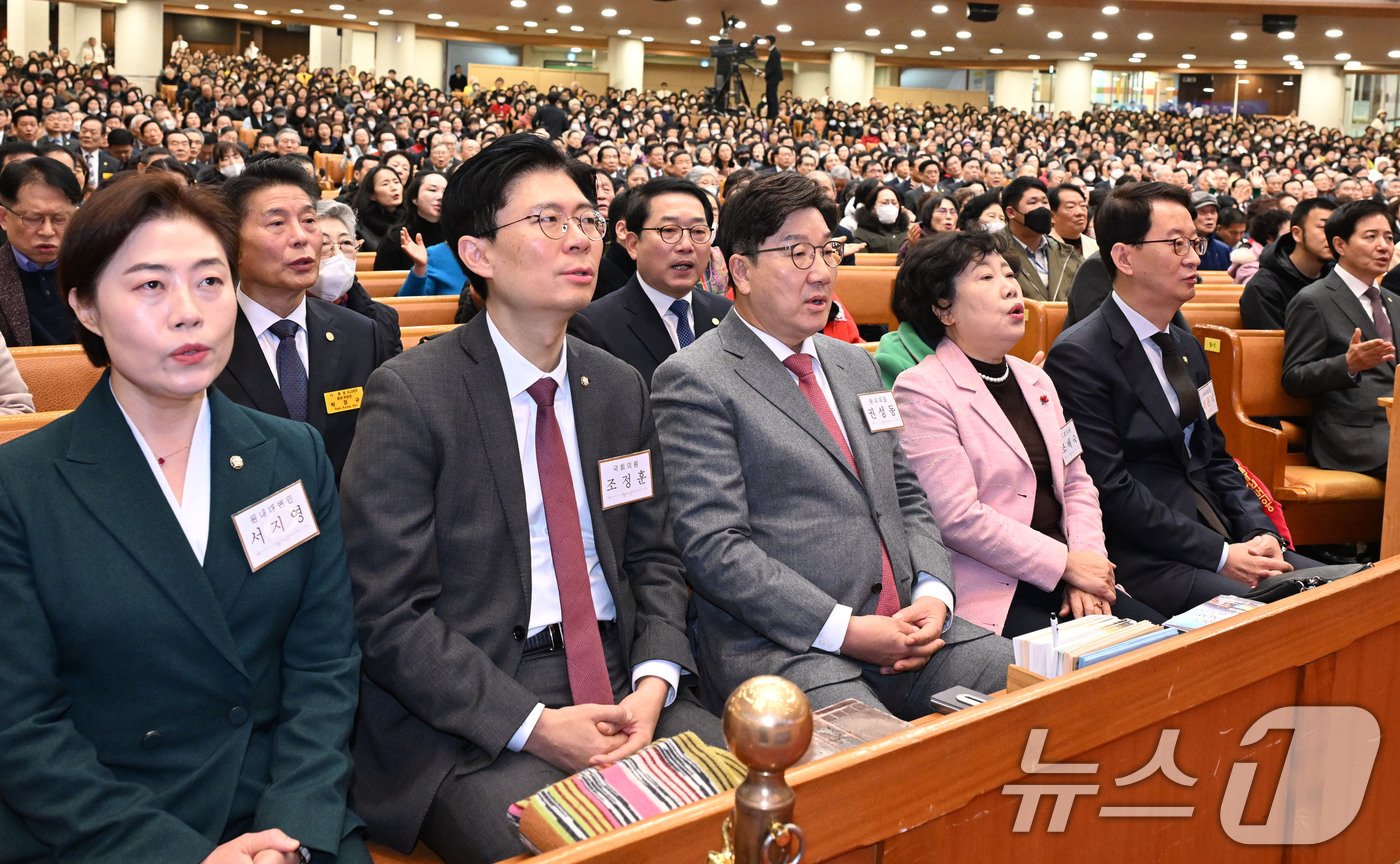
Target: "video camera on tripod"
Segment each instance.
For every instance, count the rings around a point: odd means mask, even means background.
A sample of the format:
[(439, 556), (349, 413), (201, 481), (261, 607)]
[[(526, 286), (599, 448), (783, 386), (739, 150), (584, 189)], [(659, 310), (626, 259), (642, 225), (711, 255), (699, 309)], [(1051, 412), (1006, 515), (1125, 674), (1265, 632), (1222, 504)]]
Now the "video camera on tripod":
[(749, 63), (757, 58), (755, 46), (748, 42), (736, 42), (729, 36), (729, 30), (739, 24), (739, 19), (734, 15), (722, 12), (722, 24), (718, 40), (709, 50), (715, 64), (715, 84), (710, 93), (710, 102), (713, 110), (725, 113), (737, 113), (740, 105), (748, 106), (749, 102), (742, 76), (742, 69), (746, 67), (752, 72), (758, 72)]

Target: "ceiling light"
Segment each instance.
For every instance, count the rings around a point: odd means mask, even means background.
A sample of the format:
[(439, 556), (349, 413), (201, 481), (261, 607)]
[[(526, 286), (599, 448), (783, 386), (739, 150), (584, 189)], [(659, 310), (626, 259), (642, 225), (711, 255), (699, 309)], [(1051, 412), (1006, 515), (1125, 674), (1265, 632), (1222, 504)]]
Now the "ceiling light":
[(1004, 53), (1004, 50), (1002, 48), (994, 47), (989, 49), (989, 53), (995, 55), (999, 55)]
[(877, 28), (867, 28), (864, 32), (867, 37), (878, 37), (881, 31)]
[(935, 14), (946, 14), (948, 11), (948, 7), (944, 4), (936, 4), (931, 7), (931, 11)]
[(1197, 59), (1197, 55), (1190, 53), (1186, 53), (1181, 55), (1181, 60), (1193, 60)]
[(804, 47), (814, 47), (816, 43), (812, 40), (804, 40), (800, 43)]
[[(390, 17), (394, 15), (394, 11), (390, 9), (379, 9), (378, 12), (379, 15), (385, 17)], [(520, 0), (520, 6), (524, 7), (524, 0)]]
[[(341, 12), (345, 10), (345, 6), (338, 4), (332, 4), (328, 7), (330, 11)], [(247, 8), (246, 5), (236, 3), (234, 8)]]
[(1133, 63), (1140, 63), (1143, 59), (1135, 56), (1134, 57), (1130, 57), (1128, 62)]
[(1338, 38), (1344, 35), (1342, 29), (1332, 28), (1325, 31), (1324, 36), (1331, 38)]
[(456, 28), (460, 26), (458, 21), (453, 20), (449, 20), (444, 22), (445, 26), (449, 28)]
[(528, 28), (526, 29), (537, 27), (539, 23), (531, 20), (527, 20), (522, 22), (523, 27)]
[(654, 37), (650, 36), (641, 36), (641, 41), (645, 43), (649, 43), (654, 41)]
[(438, 21), (442, 20), (443, 15), (439, 13), (430, 13), (426, 16), (429, 20)]
[(1389, 51), (1387, 56), (1392, 59), (1400, 59), (1400, 50), (1393, 50)]
[(1102, 14), (1111, 16), (1118, 14), (1120, 10), (1118, 6), (1114, 5), (1107, 5), (1102, 8)]
[(862, 10), (862, 4), (858, 2), (849, 2), (845, 4), (845, 9), (850, 12), (858, 12)]
[(357, 20), (357, 15), (353, 13), (344, 13), (342, 16), (343, 19), (348, 20)]
[(960, 39), (970, 39), (972, 35), (970, 31), (963, 30), (955, 33), (955, 36)]
[(570, 28), (571, 32), (579, 33), (584, 32), (584, 27), (580, 25), (571, 25)]
[(1293, 39), (1296, 34), (1292, 31), (1282, 31), (1277, 34), (1279, 39), (1287, 41)]
[(1245, 41), (1248, 37), (1248, 33), (1244, 31), (1235, 31), (1231, 33), (1230, 38), (1235, 41)]
[(1145, 31), (1137, 34), (1137, 38), (1142, 41), (1149, 41), (1153, 39), (1153, 33)]
[(1030, 54), (1026, 56), (1028, 60), (1037, 61), (1041, 59), (1040, 54)]
[[(293, 8), (288, 11), (292, 14), (299, 15), (304, 14), (304, 10), (297, 8)], [(206, 5), (205, 8), (209, 8)]]
[(1084, 52), (1083, 56), (1088, 58), (1093, 59), (1097, 58), (1098, 54), (1095, 52)]
[(618, 13), (616, 9), (612, 8), (605, 8), (599, 11), (602, 17), (609, 18), (616, 17)]
[[(1288, 63), (1292, 63), (1298, 61), (1299, 58), (1298, 55), (1292, 54), (1287, 54), (1282, 57), (1283, 60)], [(1395, 54), (1400, 55), (1400, 52), (1392, 52)]]
[(544, 32), (549, 35), (556, 35), (559, 31), (555, 28), (546, 28)]
[(1063, 36), (1063, 32), (1056, 30), (1052, 30), (1046, 33), (1046, 38), (1053, 40), (1060, 40)]
[(631, 36), (633, 31), (627, 28), (617, 30), (618, 36), (625, 36), (623, 37)]
[(1017, 10), (1017, 14), (1023, 16), (1030, 16), (1034, 14), (1034, 8), (1029, 5), (1020, 5)]
[(380, 23), (378, 20), (371, 20), (366, 23), (371, 26), (378, 27)]
[(510, 27), (507, 25), (496, 25), (495, 30), (502, 32), (506, 32), (510, 30)]
[(1344, 64), (1344, 70), (1352, 71), (1359, 70), (1361, 66), (1360, 62), (1352, 60)]
[(710, 42), (718, 42), (720, 37), (716, 34), (712, 34), (707, 37)]
[(880, 53), (885, 55), (889, 55), (893, 54), (893, 49), (886, 47), (888, 48), (881, 48)]
[(916, 39), (923, 38), (927, 35), (925, 30), (921, 29), (915, 29), (910, 32), (911, 37)]
[(195, 5), (195, 9), (200, 11), (204, 11), (209, 9), (209, 5), (201, 3)]
[(1090, 62), (1090, 58), (1086, 56), (1081, 55), (1081, 56), (1077, 58), (1079, 62)]
[(846, 49), (841, 46), (837, 46), (832, 49), (833, 53), (844, 53)]
[(254, 10), (254, 14), (260, 16), (267, 16), (268, 12), (265, 10), (258, 9), (260, 10)]
[(945, 53), (952, 53), (955, 51), (955, 47), (950, 45), (941, 46), (941, 50)]
[(928, 52), (930, 56), (938, 57), (942, 56), (943, 52), (935, 49)]
[(1135, 52), (1130, 56), (1141, 59), (1147, 56), (1146, 52)]
[(1286, 80), (1283, 82), (1283, 86), (1294, 86), (1294, 81), (1290, 80)]
[(909, 46), (903, 43), (897, 43), (894, 47), (895, 50), (907, 50)]
[(686, 23), (690, 25), (695, 26), (699, 25), (703, 23), (703, 19), (698, 16), (691, 16), (686, 19)]
[(762, 0), (763, 5), (768, 6), (773, 6), (777, 5), (777, 0)]
[(556, 11), (560, 14), (571, 14), (573, 10), (571, 6), (566, 4), (556, 6)]
[(1177, 64), (1177, 69), (1188, 69), (1192, 67), (1190, 63), (1183, 62)]
[(1207, 88), (1202, 88), (1202, 92), (1207, 93), (1214, 93), (1215, 91), (1213, 87), (1205, 87)]
[(788, 33), (792, 31), (792, 26), (788, 24), (778, 24), (775, 29), (779, 33)]
[[(241, 3), (235, 3), (233, 8), (237, 10), (247, 10), (248, 8), (247, 4)], [(342, 6), (338, 8), (345, 8)]]
[(1334, 59), (1338, 61), (1348, 61), (1352, 59), (1352, 54), (1343, 52), (1335, 55)]

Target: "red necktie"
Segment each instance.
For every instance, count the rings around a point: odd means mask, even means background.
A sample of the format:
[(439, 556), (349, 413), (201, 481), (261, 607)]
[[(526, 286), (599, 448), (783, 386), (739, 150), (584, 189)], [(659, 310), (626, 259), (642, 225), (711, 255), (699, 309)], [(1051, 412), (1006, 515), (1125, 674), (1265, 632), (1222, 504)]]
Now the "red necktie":
[[(856, 476), (860, 477), (859, 471), (847, 442), (818, 383), (813, 367), (813, 357), (800, 353), (789, 356), (782, 364), (797, 376), (799, 388), (845, 457)], [(876, 610), (877, 615), (891, 615), (901, 607), (889, 557), (881, 537), (881, 590)]]
[(539, 380), (526, 390), (538, 406), (535, 436), (535, 451), (561, 608), (565, 656), (573, 704), (613, 704), (614, 700), (587, 571), (582, 535), (569, 464), (554, 409), (557, 381), (547, 377)]

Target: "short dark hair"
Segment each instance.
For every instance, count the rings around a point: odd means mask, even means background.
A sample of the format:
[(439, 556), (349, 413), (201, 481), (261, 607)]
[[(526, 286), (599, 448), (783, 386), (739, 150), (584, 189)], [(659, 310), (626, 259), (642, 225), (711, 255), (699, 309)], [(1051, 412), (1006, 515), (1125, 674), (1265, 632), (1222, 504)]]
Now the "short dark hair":
[(678, 194), (689, 195), (697, 199), (703, 206), (706, 225), (714, 223), (713, 207), (708, 194), (694, 183), (676, 177), (658, 177), (633, 189), (629, 200), (626, 225), (627, 229), (630, 233), (638, 233), (650, 217), (650, 203), (652, 199), (667, 194)]
[(1222, 227), (1230, 227), (1236, 225), (1247, 223), (1247, 218), (1243, 212), (1236, 208), (1231, 207), (1227, 207), (1220, 211), (1217, 222), (1217, 230)]
[(1334, 211), (1337, 207), (1336, 203), (1330, 199), (1322, 197), (1315, 197), (1302, 200), (1293, 210), (1290, 217), (1290, 227), (1298, 227), (1304, 225), (1309, 215), (1316, 210)]
[(1070, 193), (1077, 195), (1087, 203), (1088, 201), (1088, 193), (1080, 187), (1071, 183), (1063, 183), (1049, 190), (1048, 195), (1049, 205), (1052, 211), (1058, 211), (1063, 194)]
[(966, 230), (977, 223), (983, 213), (994, 204), (1000, 206), (1001, 196), (1001, 190), (992, 190), (969, 198), (960, 209), (958, 227), (962, 230)]
[(1014, 179), (1002, 189), (1001, 203), (1004, 208), (1015, 207), (1019, 208), (1020, 201), (1030, 190), (1037, 189), (1048, 195), (1049, 191), (1045, 183), (1037, 178), (1022, 176)]
[(109, 148), (113, 147), (134, 145), (134, 137), (130, 131), (124, 128), (117, 128), (109, 131), (107, 135), (107, 145)]
[[(1340, 259), (1334, 240), (1339, 239), (1348, 240), (1355, 234), (1359, 222), (1372, 216), (1379, 215), (1384, 216), (1389, 223), (1390, 219), (1383, 203), (1370, 199), (1360, 199), (1347, 202), (1338, 207), (1326, 221), (1324, 228), (1329, 249)], [(1390, 229), (1394, 230), (1393, 223)]]
[(757, 177), (727, 199), (715, 241), (726, 260), (736, 254), (752, 257), (762, 246), (763, 242), (778, 231), (792, 213), (808, 208), (816, 209), (829, 229), (834, 228), (839, 217), (839, 209), (820, 185), (804, 176), (793, 172), (777, 172)]
[[(445, 192), (440, 220), (445, 240), (461, 264), (457, 249), (463, 236), (471, 236), (489, 239), (495, 237), (497, 215), (504, 207), (517, 182), (530, 173), (558, 171), (568, 174), (589, 201), (596, 204), (596, 186), (590, 167), (567, 157), (550, 142), (532, 133), (521, 132), (501, 137), (482, 149), (478, 155), (459, 166), (452, 174)], [(462, 264), (471, 285), (484, 300), (488, 294), (486, 280)]]
[(1194, 218), (1196, 213), (1191, 205), (1191, 194), (1187, 189), (1165, 182), (1136, 182), (1116, 187), (1098, 208), (1094, 219), (1095, 237), (1102, 251), (1101, 258), (1111, 282), (1116, 280), (1118, 270), (1112, 259), (1112, 250), (1116, 244), (1136, 245), (1144, 240), (1151, 229), (1154, 204), (1159, 201), (1180, 204)]
[(1247, 229), (1249, 237), (1262, 245), (1268, 245), (1276, 239), (1284, 226), (1289, 223), (1290, 217), (1288, 213), (1276, 207), (1260, 209), (1250, 215)]
[[(216, 237), (224, 251), (233, 281), (237, 282), (238, 231), (235, 216), (219, 194), (207, 187), (188, 187), (167, 172), (140, 175), (130, 174), (117, 182), (105, 185), (93, 194), (91, 201), (97, 204), (79, 209), (66, 230), (60, 252), (57, 277), (66, 301), (68, 292), (75, 292), (77, 301), (84, 306), (93, 305), (102, 273), (138, 226), (155, 219), (187, 219), (200, 223)], [(109, 366), (110, 360), (103, 338), (79, 324), (77, 328), (78, 340), (90, 361), (97, 367)]]
[(82, 190), (71, 168), (51, 158), (38, 156), (34, 158), (12, 163), (0, 172), (0, 203), (9, 208), (15, 204), (22, 188), (32, 183), (44, 184), (58, 190), (75, 206), (82, 203)]
[(304, 169), (291, 160), (280, 158), (267, 158), (260, 160), (246, 162), (244, 173), (221, 184), (221, 189), (240, 222), (245, 216), (249, 200), (256, 193), (275, 186), (293, 186), (305, 192), (313, 206), (320, 200), (320, 192), (315, 182)]
[(1015, 274), (1019, 269), (1017, 260), (1008, 254), (1007, 243), (1003, 235), (980, 231), (938, 233), (925, 241), (912, 245), (895, 278), (891, 304), (897, 319), (912, 325), (927, 346), (936, 347), (946, 333), (946, 327), (934, 311), (950, 309), (956, 298), (956, 278), (968, 267), (994, 254), (1002, 255)]

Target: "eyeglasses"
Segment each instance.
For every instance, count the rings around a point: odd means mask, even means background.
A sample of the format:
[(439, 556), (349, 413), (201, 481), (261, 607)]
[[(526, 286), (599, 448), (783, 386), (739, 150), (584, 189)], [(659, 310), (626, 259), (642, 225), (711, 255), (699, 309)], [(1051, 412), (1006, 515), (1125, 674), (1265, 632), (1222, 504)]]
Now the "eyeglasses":
[(815, 262), (819, 249), (822, 260), (831, 268), (838, 267), (844, 255), (844, 241), (834, 240), (820, 246), (805, 242), (780, 247), (775, 247), (756, 250), (754, 254), (769, 252), (788, 252), (795, 267), (804, 270), (810, 269)]
[(1153, 240), (1144, 240), (1132, 245), (1144, 245), (1156, 243), (1167, 243), (1172, 244), (1172, 251), (1177, 255), (1184, 258), (1188, 251), (1193, 251), (1198, 255), (1203, 255), (1209, 249), (1209, 239), (1205, 237), (1188, 238), (1183, 236), (1174, 238)]
[(560, 209), (553, 207), (545, 207), (539, 212), (496, 226), (492, 231), (498, 231), (506, 227), (530, 220), (534, 220), (544, 235), (550, 239), (559, 240), (564, 238), (572, 224), (577, 226), (584, 236), (591, 240), (600, 240), (606, 231), (608, 221), (598, 210), (592, 210), (580, 216), (569, 217)]
[(363, 240), (356, 240), (346, 239), (335, 243), (327, 242), (323, 244), (321, 254), (322, 258), (327, 258), (338, 252), (348, 257), (352, 258), (356, 256)]
[(38, 230), (47, 223), (51, 224), (54, 231), (62, 231), (71, 217), (73, 211), (58, 215), (27, 213), (23, 213), (7, 206), (0, 205), (17, 217), (25, 228), (32, 231)]
[(710, 235), (710, 228), (705, 225), (695, 225), (688, 228), (673, 224), (654, 227), (645, 227), (639, 230), (648, 231), (655, 231), (663, 242), (672, 245), (679, 243), (683, 234), (689, 234), (691, 241), (696, 245), (703, 245), (708, 242)]

